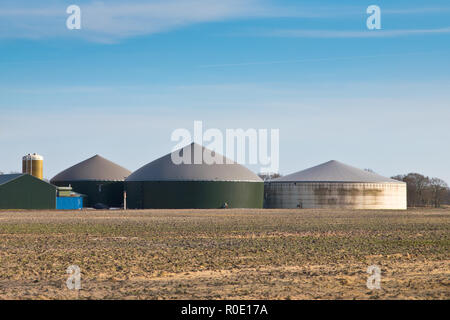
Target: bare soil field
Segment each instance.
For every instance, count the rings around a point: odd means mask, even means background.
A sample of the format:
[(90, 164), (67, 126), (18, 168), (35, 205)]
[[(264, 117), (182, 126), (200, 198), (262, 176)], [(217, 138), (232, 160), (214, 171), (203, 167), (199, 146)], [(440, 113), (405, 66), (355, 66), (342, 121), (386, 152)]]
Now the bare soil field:
[[(234, 210), (170, 210), (61, 212), (53, 211), (0, 211), (0, 299), (450, 299), (450, 209), (419, 209), (403, 211), (297, 210)], [(66, 285), (67, 276), (66, 270), (72, 264), (81, 268), (81, 291), (69, 290)], [(368, 276), (367, 267), (375, 264), (381, 268), (381, 289), (369, 290), (366, 285)]]

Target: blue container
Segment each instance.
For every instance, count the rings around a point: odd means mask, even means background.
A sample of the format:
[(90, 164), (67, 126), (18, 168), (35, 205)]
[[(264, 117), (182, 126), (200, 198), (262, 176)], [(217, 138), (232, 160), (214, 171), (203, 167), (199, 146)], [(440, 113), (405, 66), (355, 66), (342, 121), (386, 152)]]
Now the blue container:
[(56, 200), (56, 209), (59, 210), (81, 210), (83, 207), (83, 198), (81, 197), (57, 197)]

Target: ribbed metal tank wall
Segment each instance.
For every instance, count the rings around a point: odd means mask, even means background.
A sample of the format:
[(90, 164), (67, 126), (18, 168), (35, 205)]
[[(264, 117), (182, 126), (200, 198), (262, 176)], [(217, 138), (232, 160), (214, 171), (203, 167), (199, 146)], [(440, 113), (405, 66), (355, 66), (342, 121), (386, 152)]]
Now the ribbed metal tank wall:
[[(125, 186), (127, 193), (127, 207), (131, 209), (146, 209), (153, 208), (170, 209), (193, 208), (204, 209), (209, 208), (214, 209), (223, 207), (234, 208), (263, 208), (264, 184), (262, 179), (245, 167), (215, 152), (195, 143), (191, 143), (185, 147), (168, 154), (151, 162), (132, 173), (125, 181)], [(177, 156), (186, 155), (189, 160), (176, 164), (173, 160), (173, 156)], [(216, 161), (212, 164), (202, 160), (208, 155), (210, 159), (214, 155)], [(201, 155), (201, 163), (195, 163), (195, 155)]]
[(356, 209), (393, 209), (404, 210), (407, 208), (406, 197), (406, 184), (402, 183), (338, 183), (334, 182), (330, 183), (294, 182), (270, 182), (265, 184), (264, 200), (266, 208), (333, 208)]
[(194, 208), (198, 209), (217, 208), (221, 208), (226, 203), (229, 208), (262, 208), (264, 187), (263, 182), (215, 181), (144, 181), (140, 182), (132, 181), (126, 181), (125, 185), (127, 192), (127, 207), (131, 209), (150, 209), (154, 208), (167, 209)]

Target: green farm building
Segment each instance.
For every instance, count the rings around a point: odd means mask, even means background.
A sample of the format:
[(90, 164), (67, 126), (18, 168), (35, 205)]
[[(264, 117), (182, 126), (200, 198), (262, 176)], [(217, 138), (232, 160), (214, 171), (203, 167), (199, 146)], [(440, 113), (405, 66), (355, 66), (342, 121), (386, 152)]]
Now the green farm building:
[(93, 207), (99, 205), (110, 207), (122, 207), (123, 203), (124, 179), (130, 175), (130, 171), (98, 155), (94, 156), (63, 171), (51, 179), (51, 183), (57, 186), (62, 187), (72, 186), (73, 191), (87, 196), (85, 207)]
[[(131, 209), (166, 208), (220, 208), (224, 207), (237, 208), (263, 208), (264, 183), (258, 176), (245, 167), (230, 160), (225, 157), (197, 144), (193, 143), (158, 159), (144, 166), (133, 173), (126, 179), (125, 186), (127, 193), (127, 207)], [(180, 163), (174, 162), (173, 158), (189, 159)], [(203, 155), (199, 161), (198, 155)], [(216, 161), (211, 161), (212, 157)]]
[(0, 175), (0, 209), (56, 209), (56, 196), (57, 188), (54, 186), (29, 174), (7, 174), (3, 175)]

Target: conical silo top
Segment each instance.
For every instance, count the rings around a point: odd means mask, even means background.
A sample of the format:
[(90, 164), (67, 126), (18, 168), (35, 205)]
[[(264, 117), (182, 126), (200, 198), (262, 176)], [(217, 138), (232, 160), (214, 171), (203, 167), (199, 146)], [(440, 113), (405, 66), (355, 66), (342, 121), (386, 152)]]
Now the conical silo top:
[[(129, 176), (125, 181), (237, 181), (262, 182), (262, 180), (254, 173), (245, 167), (213, 151), (195, 143), (191, 144), (166, 155), (140, 168)], [(190, 155), (190, 162), (177, 164), (172, 161), (172, 155), (182, 156), (186, 155)], [(196, 162), (195, 154), (202, 155), (201, 160)], [(216, 162), (209, 161), (209, 159), (214, 158)]]
[(272, 182), (349, 182), (372, 183), (404, 183), (399, 181), (384, 177), (375, 173), (353, 167), (335, 160), (332, 160), (311, 168), (288, 175), (272, 180)]
[(75, 165), (61, 172), (51, 179), (51, 182), (78, 181), (124, 181), (131, 173), (130, 171), (98, 155), (96, 155)]

